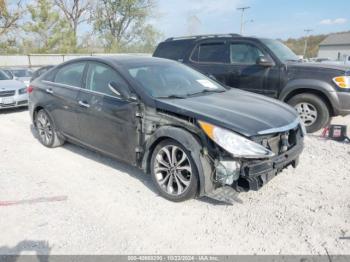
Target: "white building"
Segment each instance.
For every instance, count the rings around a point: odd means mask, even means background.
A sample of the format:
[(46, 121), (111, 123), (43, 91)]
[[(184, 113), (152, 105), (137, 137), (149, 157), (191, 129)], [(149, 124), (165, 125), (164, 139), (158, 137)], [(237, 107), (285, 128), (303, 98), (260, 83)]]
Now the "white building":
[(332, 60), (341, 60), (343, 61), (346, 56), (350, 56), (350, 32), (346, 32), (348, 33), (339, 33), (330, 35), (320, 43), (319, 48), (318, 54), (318, 58), (328, 58)]

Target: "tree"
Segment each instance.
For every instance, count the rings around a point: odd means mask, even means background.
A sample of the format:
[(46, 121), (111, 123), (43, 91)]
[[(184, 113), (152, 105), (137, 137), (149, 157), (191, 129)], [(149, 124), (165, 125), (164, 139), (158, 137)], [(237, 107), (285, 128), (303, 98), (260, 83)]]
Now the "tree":
[(63, 13), (67, 21), (68, 22), (73, 35), (73, 42), (72, 44), (75, 48), (77, 45), (77, 34), (78, 26), (82, 23), (87, 21), (88, 19), (87, 14), (90, 10), (91, 4), (91, 0), (54, 0), (56, 5)]
[[(319, 44), (328, 36), (326, 35), (312, 35), (308, 37), (308, 48), (307, 48), (305, 57), (316, 57), (318, 53)], [(283, 42), (298, 55), (303, 55), (304, 46), (305, 42), (305, 37), (301, 37), (296, 39), (290, 38)]]
[(130, 46), (126, 49), (121, 47), (120, 51), (132, 52), (149, 53), (153, 53), (156, 47), (160, 37), (163, 35), (159, 33), (159, 32), (155, 30), (153, 26), (149, 25), (147, 25), (144, 29), (142, 34), (139, 38), (141, 39)]
[(28, 5), (27, 9), (29, 12), (31, 20), (26, 23), (22, 28), (30, 35), (28, 36), (33, 36), (35, 40), (32, 45), (36, 46), (37, 48), (36, 52), (45, 53), (55, 51), (67, 51), (67, 43), (72, 37), (70, 33), (68, 23), (64, 20), (61, 19), (58, 10), (54, 8), (53, 2), (50, 0), (37, 0), (36, 5)]
[(132, 43), (140, 42), (145, 35), (145, 33), (154, 37), (156, 32), (152, 26), (146, 23), (146, 21), (154, 7), (154, 0), (99, 0), (92, 15), (93, 26), (95, 31), (103, 38), (104, 44), (108, 51), (119, 51)]
[(12, 5), (13, 9), (6, 1), (7, 0), (0, 0), (0, 37), (5, 34), (14, 29), (18, 28), (18, 22), (20, 19), (22, 15), (23, 11), (21, 5), (21, 1), (19, 0)]

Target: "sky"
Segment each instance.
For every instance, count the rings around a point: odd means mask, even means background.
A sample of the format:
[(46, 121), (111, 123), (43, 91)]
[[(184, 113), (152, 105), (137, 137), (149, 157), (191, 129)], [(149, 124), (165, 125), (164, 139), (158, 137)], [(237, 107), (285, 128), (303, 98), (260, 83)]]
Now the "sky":
[(286, 39), (290, 37), (300, 37), (305, 35), (304, 29), (310, 29), (314, 30), (309, 34), (318, 34), (350, 30), (350, 0), (158, 0), (156, 11), (150, 22), (162, 33), (164, 38), (175, 36), (180, 36), (192, 34), (233, 33), (240, 33), (240, 26), (241, 12), (236, 10), (238, 7), (251, 6), (244, 14), (245, 27), (244, 28), (244, 35), (274, 38)]

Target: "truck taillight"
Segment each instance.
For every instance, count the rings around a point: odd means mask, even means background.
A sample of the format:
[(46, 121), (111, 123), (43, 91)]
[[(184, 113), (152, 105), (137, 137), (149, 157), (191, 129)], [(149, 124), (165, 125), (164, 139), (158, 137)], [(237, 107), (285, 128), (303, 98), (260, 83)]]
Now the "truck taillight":
[(31, 86), (28, 86), (27, 91), (28, 93), (32, 93), (33, 89), (34, 89), (33, 86), (29, 85)]

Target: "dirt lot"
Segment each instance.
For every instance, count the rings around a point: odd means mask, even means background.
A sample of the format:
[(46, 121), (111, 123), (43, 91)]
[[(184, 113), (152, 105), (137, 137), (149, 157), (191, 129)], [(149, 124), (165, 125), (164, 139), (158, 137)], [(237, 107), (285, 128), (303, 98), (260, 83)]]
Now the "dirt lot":
[[(238, 197), (241, 202), (236, 202), (232, 205), (217, 202), (206, 198), (179, 203), (172, 203), (158, 196), (153, 187), (149, 178), (137, 170), (119, 162), (70, 144), (56, 149), (46, 149), (33, 136), (27, 111), (16, 110), (0, 113), (0, 253), (35, 252), (57, 254), (224, 254), (330, 254), (350, 254), (350, 145), (324, 140), (312, 135), (306, 138), (306, 148), (302, 156), (299, 167), (295, 170), (290, 168), (274, 179), (258, 192), (241, 193)], [(350, 124), (350, 117), (336, 119), (337, 122)]]

